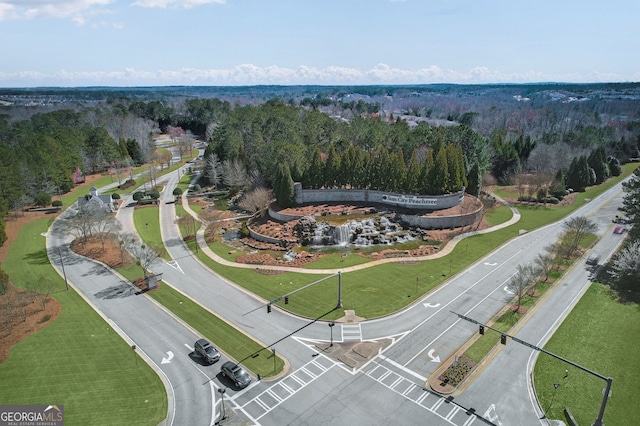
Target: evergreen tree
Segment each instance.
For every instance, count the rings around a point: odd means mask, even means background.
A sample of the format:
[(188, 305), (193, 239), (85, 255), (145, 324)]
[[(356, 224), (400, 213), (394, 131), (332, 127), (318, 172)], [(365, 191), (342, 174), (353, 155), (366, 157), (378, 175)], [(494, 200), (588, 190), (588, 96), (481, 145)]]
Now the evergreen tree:
[(354, 166), (354, 183), (356, 189), (366, 189), (370, 187), (369, 171), (370, 167), (371, 157), (370, 153), (364, 151), (360, 149), (356, 149), (357, 155), (356, 160)]
[(433, 153), (432, 149), (427, 149), (421, 168), (419, 186), (419, 193), (423, 195), (431, 195), (435, 194), (434, 184), (432, 180), (432, 170), (434, 167), (434, 162)]
[(447, 192), (449, 179), (449, 170), (446, 151), (445, 147), (441, 147), (435, 158), (434, 165), (431, 169), (429, 175), (429, 179), (432, 183), (433, 187), (433, 195), (441, 195)]
[(567, 173), (566, 182), (567, 187), (579, 192), (584, 192), (590, 183), (591, 175), (588, 165), (587, 160), (585, 156), (578, 157), (574, 157)]
[(326, 188), (333, 188), (338, 184), (338, 180), (340, 172), (340, 158), (332, 143), (329, 148), (327, 160), (324, 165), (324, 184)]
[(294, 182), (291, 176), (289, 166), (285, 163), (281, 163), (278, 168), (276, 174), (274, 181), (274, 192), (278, 205), (283, 208), (291, 207), (295, 205), (295, 197)]
[(133, 162), (137, 166), (144, 164), (145, 160), (144, 155), (140, 146), (136, 139), (127, 139), (126, 143), (127, 147), (127, 151)]
[(417, 155), (417, 151), (414, 149), (408, 165), (403, 186), (405, 192), (411, 194), (417, 194), (419, 191), (419, 182), (420, 178), (421, 170)]
[(389, 190), (396, 192), (403, 192), (406, 175), (406, 167), (402, 150), (402, 149), (394, 153), (390, 157), (387, 173), (388, 179), (388, 186)]
[(357, 159), (357, 150), (354, 145), (349, 145), (342, 155), (340, 163), (340, 181), (342, 185), (349, 188), (353, 188), (354, 172), (354, 167), (356, 163)]
[(590, 168), (594, 170), (596, 176), (594, 184), (600, 184), (610, 177), (609, 168), (607, 162), (606, 153), (604, 148), (605, 147), (601, 146), (591, 151), (588, 158), (588, 164)]
[(122, 136), (120, 139), (119, 137), (119, 147), (121, 158), (122, 159), (126, 159), (124, 158), (130, 157), (130, 155), (128, 151), (127, 142)]
[(469, 174), (467, 178), (467, 182), (466, 192), (471, 195), (478, 197), (480, 196), (482, 177), (478, 163), (474, 162), (474, 163), (470, 170)]
[(447, 144), (446, 149), (449, 179), (448, 184), (448, 190), (453, 192), (462, 190), (467, 184), (465, 170), (464, 159), (460, 145)]
[(607, 160), (607, 162), (611, 176), (619, 176), (622, 172), (622, 168), (619, 159), (615, 157), (611, 156), (609, 156)]
[(640, 166), (634, 170), (632, 177), (627, 181), (622, 184), (625, 195), (623, 199), (623, 205), (622, 210), (626, 213), (625, 218), (625, 222), (633, 225), (630, 230), (630, 235), (633, 241), (640, 239)]
[(310, 162), (309, 166), (304, 173), (302, 183), (304, 188), (313, 189), (317, 189), (321, 188), (324, 183), (324, 163), (322, 159), (322, 154), (319, 148), (316, 147)]

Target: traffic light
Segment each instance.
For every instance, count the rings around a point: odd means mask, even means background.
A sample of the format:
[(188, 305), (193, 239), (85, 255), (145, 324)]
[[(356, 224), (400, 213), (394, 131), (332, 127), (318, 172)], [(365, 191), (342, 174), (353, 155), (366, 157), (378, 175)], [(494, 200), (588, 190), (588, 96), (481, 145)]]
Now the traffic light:
[(289, 297), (290, 296), (286, 295), (285, 294), (284, 299), (285, 304), (288, 304), (289, 302)]
[(480, 324), (482, 325), (479, 325), (479, 334), (484, 335), (485, 331), (485, 329), (484, 325)]
[(271, 313), (271, 304), (268, 304), (267, 307), (267, 313)]
[(501, 344), (506, 345), (507, 341), (507, 336), (505, 334), (501, 334), (501, 338), (500, 340)]

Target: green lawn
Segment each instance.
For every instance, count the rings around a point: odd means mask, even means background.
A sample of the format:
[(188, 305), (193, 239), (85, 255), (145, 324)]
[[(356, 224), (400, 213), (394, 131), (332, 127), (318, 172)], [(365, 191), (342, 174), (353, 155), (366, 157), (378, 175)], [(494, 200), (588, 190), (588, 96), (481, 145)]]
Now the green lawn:
[[(612, 393), (605, 412), (604, 425), (635, 425), (640, 415), (640, 406), (635, 403), (640, 385), (640, 311), (637, 304), (620, 304), (606, 286), (594, 283), (545, 347), (549, 351), (607, 377), (613, 377)], [(602, 391), (606, 384), (604, 380), (600, 379), (545, 354), (540, 354), (535, 367), (535, 386), (543, 409), (547, 410), (547, 416), (552, 419), (564, 419), (563, 408), (568, 406), (580, 425), (591, 425), (596, 418), (603, 398)], [(554, 391), (554, 383), (560, 383), (558, 389)], [(564, 378), (566, 369), (570, 370), (568, 376)]]
[(488, 210), (484, 217), (484, 218), (490, 225), (495, 226), (502, 223), (506, 222), (512, 218), (513, 214), (510, 208), (506, 206), (499, 206), (499, 207)]
[(45, 247), (45, 238), (40, 234), (47, 231), (49, 220), (43, 219), (24, 226), (21, 230), (18, 238), (11, 246), (7, 257), (2, 266), (10, 276), (13, 283), (21, 287), (32, 281), (48, 281), (55, 284), (54, 296), (62, 305), (61, 314), (50, 324), (13, 347), (8, 359), (0, 364), (0, 400), (4, 404), (61, 404), (65, 406), (65, 425), (104, 425), (107, 418), (109, 424), (146, 425), (156, 425), (167, 416), (167, 399), (164, 386), (154, 371), (132, 351), (129, 345), (73, 290), (65, 291), (64, 282), (49, 264)]
[[(633, 167), (626, 165), (622, 176), (609, 183), (580, 194), (573, 205), (564, 207), (542, 207), (518, 206), (522, 219), (512, 226), (493, 232), (471, 236), (460, 241), (450, 255), (441, 258), (424, 261), (416, 264), (388, 263), (343, 274), (343, 309), (354, 309), (357, 315), (366, 318), (382, 316), (402, 309), (450, 277), (518, 235), (521, 230), (532, 230), (561, 219), (585, 203), (585, 199), (592, 198), (603, 192), (632, 171)], [(254, 270), (228, 267), (218, 264), (200, 253), (199, 258), (213, 270), (250, 291), (268, 300), (317, 280), (321, 276), (290, 273), (270, 276), (256, 273)], [(299, 294), (305, 298), (298, 303), (288, 305), (287, 309), (300, 315), (314, 317), (321, 314), (322, 309), (332, 304), (336, 297), (333, 291), (322, 291), (323, 286), (316, 286)], [(342, 264), (339, 256), (330, 257), (319, 264), (324, 268), (341, 268), (355, 263), (349, 255)], [(228, 255), (229, 248), (216, 242), (211, 248), (221, 256), (232, 260), (236, 255)], [(491, 220), (501, 223), (510, 217), (510, 211), (501, 207)], [(329, 320), (342, 316), (341, 311), (330, 313)], [(315, 261), (307, 269), (318, 268)], [(332, 266), (330, 260), (336, 261)]]
[(160, 232), (159, 215), (159, 207), (156, 205), (151, 205), (134, 209), (133, 217), (136, 230), (143, 242), (149, 246), (162, 249), (161, 252), (162, 257), (167, 260), (172, 260), (166, 250), (163, 250), (164, 246)]

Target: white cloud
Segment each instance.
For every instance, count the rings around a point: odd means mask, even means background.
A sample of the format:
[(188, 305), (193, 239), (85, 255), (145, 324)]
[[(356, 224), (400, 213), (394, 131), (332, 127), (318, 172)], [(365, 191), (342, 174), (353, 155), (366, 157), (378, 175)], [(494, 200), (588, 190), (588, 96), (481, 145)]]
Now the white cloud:
[(522, 73), (503, 73), (483, 67), (477, 67), (467, 71), (444, 70), (434, 65), (424, 68), (413, 70), (394, 68), (386, 64), (379, 64), (368, 70), (334, 66), (319, 68), (302, 65), (295, 69), (276, 66), (261, 67), (251, 64), (242, 64), (229, 69), (200, 69), (188, 68), (152, 71), (127, 68), (121, 71), (81, 72), (60, 71), (52, 74), (29, 71), (14, 73), (0, 73), (0, 86), (10, 87), (57, 86), (79, 86), (102, 85), (108, 86), (219, 85), (231, 86), (276, 84), (285, 85), (303, 85), (307, 84), (336, 85), (462, 83), (515, 83), (538, 82), (613, 82), (634, 80), (614, 74), (603, 74), (594, 72), (587, 75), (573, 74), (565, 74), (551, 75), (533, 71)]
[(176, 8), (190, 9), (204, 5), (211, 4), (225, 4), (227, 0), (136, 0), (131, 4), (138, 6), (148, 8), (171, 8), (178, 9)]
[(117, 0), (0, 0), (0, 20), (19, 19), (53, 18), (64, 19), (70, 19), (80, 25), (84, 24), (88, 17), (105, 12), (105, 7)]

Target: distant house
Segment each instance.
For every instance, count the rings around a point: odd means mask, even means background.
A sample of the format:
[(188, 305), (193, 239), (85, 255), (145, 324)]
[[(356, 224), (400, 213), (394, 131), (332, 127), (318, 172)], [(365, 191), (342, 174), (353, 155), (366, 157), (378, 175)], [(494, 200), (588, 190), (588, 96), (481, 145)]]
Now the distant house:
[(112, 199), (111, 195), (99, 195), (98, 189), (92, 186), (89, 191), (89, 194), (78, 198), (77, 202), (79, 209), (86, 205), (90, 203), (94, 203), (100, 208), (104, 209), (109, 212), (114, 212), (117, 208), (117, 201)]

